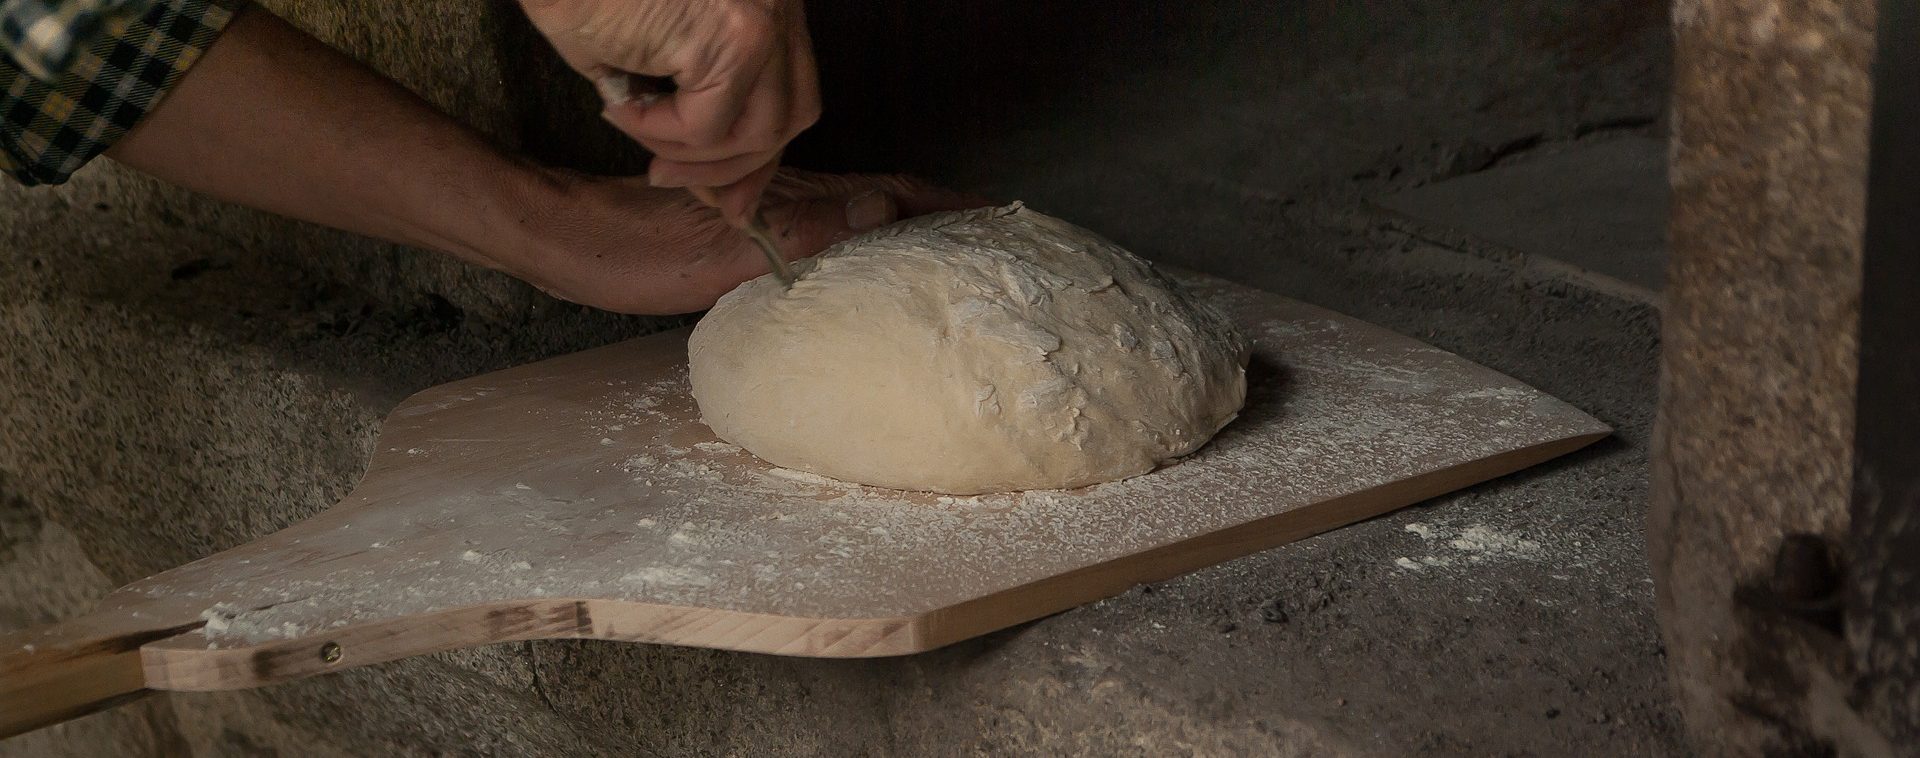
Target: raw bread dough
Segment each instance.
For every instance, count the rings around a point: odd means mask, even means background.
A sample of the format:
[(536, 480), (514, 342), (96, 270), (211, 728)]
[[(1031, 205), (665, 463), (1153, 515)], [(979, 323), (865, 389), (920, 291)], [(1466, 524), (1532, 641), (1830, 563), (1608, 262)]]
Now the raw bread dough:
[(958, 494), (1083, 486), (1138, 475), (1198, 448), (1237, 414), (1245, 398), (1246, 343), (1224, 318), (1134, 256), (1093, 233), (1016, 205), (919, 217), (846, 241), (795, 267), (799, 279), (789, 291), (770, 275), (747, 282), (722, 298), (694, 329), (689, 342), (692, 393), (713, 432), (776, 465), (877, 486)]

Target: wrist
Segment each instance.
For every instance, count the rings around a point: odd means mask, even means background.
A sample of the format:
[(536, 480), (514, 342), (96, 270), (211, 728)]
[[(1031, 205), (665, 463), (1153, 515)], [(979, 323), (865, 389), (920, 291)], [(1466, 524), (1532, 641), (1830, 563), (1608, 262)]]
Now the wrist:
[(481, 170), (466, 193), (455, 189), (450, 195), (463, 197), (462, 207), (450, 207), (438, 214), (440, 230), (427, 245), (475, 265), (523, 277), (533, 268), (543, 238), (543, 223), (558, 206), (564, 179), (555, 171), (527, 160), (501, 156)]

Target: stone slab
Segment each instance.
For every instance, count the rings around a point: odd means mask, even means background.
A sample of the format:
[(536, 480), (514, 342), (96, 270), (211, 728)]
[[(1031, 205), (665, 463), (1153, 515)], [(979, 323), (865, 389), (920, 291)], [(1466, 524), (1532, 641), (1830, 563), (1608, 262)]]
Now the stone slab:
[(1565, 151), (1508, 164), (1380, 198), (1379, 205), (1424, 222), (1440, 225), (1515, 251), (1548, 257), (1652, 291), (1663, 289), (1667, 256), (1666, 231), (1668, 213), (1667, 150), (1665, 142), (1636, 136), (1578, 144)]

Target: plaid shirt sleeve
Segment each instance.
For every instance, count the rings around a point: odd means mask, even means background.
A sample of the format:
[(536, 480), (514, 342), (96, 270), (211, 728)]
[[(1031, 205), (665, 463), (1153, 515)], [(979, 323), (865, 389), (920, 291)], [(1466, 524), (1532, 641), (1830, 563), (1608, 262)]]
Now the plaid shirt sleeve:
[(0, 0), (0, 41), (15, 64), (38, 78), (50, 80), (70, 62), (77, 43), (83, 43), (99, 30), (103, 23), (116, 18), (138, 17), (154, 4), (153, 0)]
[(0, 0), (0, 44), (7, 54), (0, 57), (0, 171), (27, 185), (58, 184), (122, 137), (203, 54), (245, 0)]

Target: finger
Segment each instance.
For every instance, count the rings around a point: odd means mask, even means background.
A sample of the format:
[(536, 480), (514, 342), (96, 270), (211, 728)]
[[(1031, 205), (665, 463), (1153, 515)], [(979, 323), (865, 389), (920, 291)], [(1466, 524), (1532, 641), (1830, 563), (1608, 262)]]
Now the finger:
[(944, 189), (910, 176), (898, 175), (827, 174), (794, 170), (782, 171), (768, 190), (769, 197), (785, 200), (798, 200), (837, 196), (847, 198), (872, 190), (886, 192), (899, 207), (902, 218), (929, 213), (990, 206), (998, 203), (986, 197)]
[(687, 188), (692, 195), (701, 203), (711, 208), (717, 209), (720, 204), (717, 192), (714, 188), (701, 186), (694, 186)]
[(753, 91), (749, 93), (746, 106), (722, 148), (739, 154), (780, 151), (797, 131), (790, 127), (792, 90), (785, 57), (775, 57), (769, 61), (766, 69), (755, 83)]
[(803, 4), (793, 3), (794, 16), (789, 27), (789, 38), (787, 42), (787, 69), (790, 82), (789, 87), (788, 140), (816, 124), (822, 115), (822, 103), (817, 64), (805, 22)]
[(789, 259), (805, 257), (816, 254), (832, 244), (897, 220), (899, 211), (887, 193), (873, 192), (852, 198), (832, 197), (818, 197), (783, 201), (764, 210), (772, 233)]
[[(641, 143), (657, 157), (679, 164), (713, 163), (758, 155), (760, 160), (747, 162), (748, 168), (757, 168), (767, 156), (781, 150), (796, 131), (788, 126), (791, 109), (784, 70), (776, 71), (771, 70), (756, 85), (748, 97), (746, 108), (732, 134), (722, 141), (703, 145), (677, 141), (645, 140)], [(657, 186), (681, 186), (669, 184)]]
[(637, 102), (641, 109), (658, 101), (664, 94), (650, 77), (642, 77), (626, 72), (602, 66), (595, 66), (589, 77), (605, 109)]
[(778, 153), (773, 159), (735, 183), (715, 189), (718, 201), (714, 203), (728, 223), (737, 226), (741, 224), (760, 208), (764, 192), (778, 169)]
[[(644, 114), (651, 109), (661, 106), (670, 96), (653, 93), (627, 96), (619, 99), (609, 99), (610, 94), (628, 94), (611, 86), (612, 78), (596, 79), (596, 88), (600, 90), (603, 100), (602, 119), (655, 154), (659, 154), (661, 149), (684, 144), (676, 141), (653, 138), (642, 135), (640, 125)], [(625, 79), (626, 74), (616, 74), (612, 75)]]
[[(752, 153), (783, 149), (788, 142), (820, 120), (821, 100), (816, 59), (806, 29), (803, 8), (796, 4), (782, 12), (790, 14), (784, 45), (768, 57), (765, 69), (750, 87), (744, 108), (730, 134), (720, 142), (701, 146), (683, 140), (648, 138), (638, 140), (655, 156), (682, 163), (714, 162)], [(605, 118), (630, 134), (637, 129), (638, 115), (663, 97), (657, 89), (631, 86), (623, 76), (620, 81), (607, 81), (599, 80), (603, 100), (610, 106)], [(612, 108), (637, 100), (631, 107)]]
[(639, 141), (679, 142), (696, 147), (707, 147), (726, 140), (743, 112), (755, 83), (785, 43), (776, 33), (774, 20), (766, 10), (745, 2), (728, 5), (729, 16), (714, 40), (702, 45), (688, 45), (689, 49), (704, 48), (696, 58), (679, 67), (673, 78), (678, 91), (643, 108), (620, 106), (621, 117), (608, 119)]
[(1002, 204), (980, 195), (954, 191), (902, 176), (903, 181), (899, 187), (890, 191), (901, 207), (904, 218), (938, 212), (961, 210), (994, 206)]
[(766, 67), (753, 84), (753, 92), (747, 93), (747, 104), (722, 147), (732, 149), (734, 155), (782, 150), (798, 131), (789, 125), (793, 103), (793, 77), (786, 72), (790, 47), (781, 43), (780, 52), (766, 62)]
[(657, 187), (725, 187), (739, 182), (749, 175), (761, 169), (777, 158), (780, 153), (776, 150), (737, 156), (717, 161), (698, 163), (687, 163), (656, 157), (649, 166), (648, 182)]

